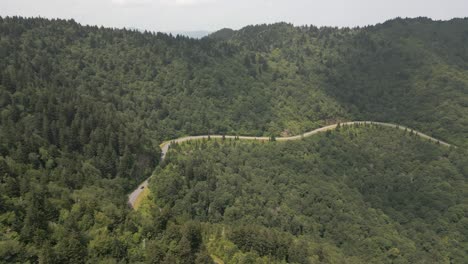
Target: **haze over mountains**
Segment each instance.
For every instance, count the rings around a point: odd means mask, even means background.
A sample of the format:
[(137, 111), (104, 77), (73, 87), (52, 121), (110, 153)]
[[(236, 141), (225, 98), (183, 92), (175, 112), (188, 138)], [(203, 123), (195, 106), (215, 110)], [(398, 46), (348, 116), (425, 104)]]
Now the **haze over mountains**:
[(174, 35), (181, 35), (186, 36), (192, 38), (199, 39), (206, 36), (210, 34), (212, 32), (201, 30), (197, 31), (171, 31), (170, 33)]
[[(11, 17), (1, 17), (0, 26), (0, 262), (83, 263), (109, 262), (188, 263), (286, 263), (463, 263), (468, 257), (468, 152), (468, 18), (458, 18), (447, 21), (434, 21), (427, 18), (405, 19), (397, 18), (374, 26), (355, 28), (300, 26), (282, 23), (247, 26), (239, 30), (223, 29), (200, 39), (150, 32), (83, 26), (71, 20)], [(449, 148), (414, 137), (413, 132), (370, 126), (352, 126), (293, 143), (279, 142), (252, 143), (234, 140), (204, 141), (174, 146), (161, 163), (159, 145), (164, 141), (187, 135), (225, 134), (275, 137), (295, 135), (330, 124), (353, 120), (367, 120), (394, 123), (410, 127), (459, 147)], [(127, 206), (127, 194), (151, 174), (150, 193), (140, 210), (135, 211)]]

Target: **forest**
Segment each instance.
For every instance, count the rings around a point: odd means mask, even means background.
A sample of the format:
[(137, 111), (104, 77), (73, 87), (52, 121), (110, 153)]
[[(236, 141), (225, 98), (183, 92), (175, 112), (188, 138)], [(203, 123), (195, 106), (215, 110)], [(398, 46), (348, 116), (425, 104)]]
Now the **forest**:
[[(466, 181), (468, 176), (468, 61), (468, 19), (434, 21), (426, 18), (396, 19), (364, 28), (298, 27), (285, 23), (249, 26), (236, 31), (224, 29), (200, 40), (154, 32), (83, 26), (72, 20), (12, 17), (0, 17), (0, 263), (207, 263), (222, 260), (226, 263), (445, 263), (463, 263), (468, 257), (468, 210)], [(190, 143), (173, 147), (164, 161), (160, 162), (160, 142), (186, 135), (217, 134), (272, 136), (296, 135), (325, 125), (348, 120), (369, 120), (395, 123), (410, 127), (459, 147), (447, 148), (413, 137), (408, 133), (372, 127), (348, 127), (301, 141), (257, 143), (230, 140)], [(150, 199), (137, 212), (127, 206), (127, 194), (152, 174)]]
[(185, 143), (172, 148), (161, 167), (156, 171), (151, 183), (152, 199), (143, 210), (160, 221), (155, 242), (166, 255), (161, 261), (166, 260), (177, 250), (167, 246), (172, 244), (172, 226), (190, 221), (199, 222), (206, 234), (208, 251), (229, 263), (458, 263), (466, 261), (468, 220), (465, 216), (468, 209), (466, 176), (468, 171), (468, 157), (465, 151), (444, 147), (418, 138), (408, 132), (368, 125), (356, 126), (347, 126), (296, 142), (256, 143), (237, 140), (208, 140)]

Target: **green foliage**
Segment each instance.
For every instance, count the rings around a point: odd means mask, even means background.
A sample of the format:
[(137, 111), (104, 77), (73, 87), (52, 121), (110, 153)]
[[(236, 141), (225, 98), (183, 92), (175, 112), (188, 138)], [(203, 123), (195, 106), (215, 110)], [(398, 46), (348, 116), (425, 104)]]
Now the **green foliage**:
[[(305, 263), (315, 261), (335, 263), (347, 259), (352, 263), (416, 263), (453, 261), (461, 262), (466, 258), (467, 240), (463, 234), (467, 210), (466, 175), (462, 163), (466, 163), (466, 151), (446, 148), (411, 136), (403, 131), (369, 125), (365, 127), (341, 125), (339, 130), (294, 142), (251, 143), (240, 141), (211, 141), (187, 143), (172, 149), (168, 156), (168, 164), (153, 177), (151, 187), (155, 194), (154, 201), (161, 207), (170, 208), (173, 219), (191, 219), (207, 223), (206, 230), (212, 234), (210, 249), (230, 264), (236, 251), (255, 254), (254, 259), (265, 257), (278, 261)], [(168, 176), (178, 184), (175, 193), (158, 196), (169, 187), (161, 183)], [(220, 254), (221, 249), (214, 244), (219, 243), (232, 253)], [(212, 223), (222, 224), (224, 236), (216, 235), (220, 228)]]
[[(0, 17), (0, 263), (95, 263), (99, 262), (206, 263), (212, 253), (233, 263), (318, 262), (413, 262), (456, 261), (465, 259), (468, 227), (465, 184), (468, 162), (461, 149), (468, 144), (467, 113), (467, 19), (437, 22), (426, 19), (397, 19), (372, 27), (350, 29), (298, 27), (286, 24), (248, 26), (238, 31), (225, 29), (201, 40), (170, 36), (166, 34), (78, 25), (74, 20), (49, 20), (40, 18)], [(185, 135), (210, 134), (269, 136), (272, 142), (279, 136), (299, 134), (311, 129), (351, 119), (366, 119), (401, 123), (460, 146), (458, 150), (444, 151), (437, 146), (404, 137), (398, 133), (350, 131), (341, 126), (339, 133), (329, 132), (316, 140), (284, 144), (277, 142), (246, 144), (239, 140), (209, 141), (189, 146), (174, 147), (162, 167), (158, 167), (160, 142)], [(128, 192), (155, 170), (157, 181), (151, 183), (156, 206), (141, 214), (131, 211), (126, 204)], [(213, 223), (223, 225), (227, 233), (216, 238), (229, 252), (207, 240), (215, 230)], [(238, 234), (255, 233), (246, 240)]]

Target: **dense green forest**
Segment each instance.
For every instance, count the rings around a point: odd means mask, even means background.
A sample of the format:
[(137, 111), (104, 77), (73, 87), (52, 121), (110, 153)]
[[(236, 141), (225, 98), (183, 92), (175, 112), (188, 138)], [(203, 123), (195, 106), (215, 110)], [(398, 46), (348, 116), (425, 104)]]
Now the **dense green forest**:
[[(214, 254), (228, 263), (271, 262), (388, 262), (463, 262), (467, 257), (467, 191), (468, 163), (464, 149), (468, 143), (468, 20), (433, 21), (425, 18), (392, 20), (364, 28), (297, 27), (284, 23), (250, 26), (237, 31), (225, 29), (200, 40), (158, 33), (80, 25), (72, 20), (49, 20), (40, 18), (0, 17), (0, 262), (9, 263), (109, 263), (126, 262), (207, 263)], [(178, 147), (159, 165), (159, 143), (180, 136), (212, 133), (273, 136), (297, 134), (338, 121), (357, 119), (400, 123), (459, 146), (450, 150), (392, 131), (367, 128), (337, 132), (294, 143), (245, 144), (240, 142), (206, 143)], [(155, 182), (151, 185), (154, 202), (138, 213), (126, 205), (128, 192), (155, 170)]]
[(154, 204), (162, 210), (152, 210), (159, 233), (154, 240), (162, 258), (170, 258), (175, 249), (170, 247), (174, 241), (173, 226), (191, 221), (203, 223), (208, 250), (228, 263), (271, 263), (276, 262), (317, 263), (462, 263), (468, 258), (468, 196), (466, 178), (468, 174), (468, 157), (465, 151), (442, 147), (394, 129), (371, 126), (343, 126), (337, 131), (329, 132), (297, 142), (256, 143), (233, 140), (210, 140), (186, 143), (172, 148), (160, 169), (156, 171), (151, 183)]

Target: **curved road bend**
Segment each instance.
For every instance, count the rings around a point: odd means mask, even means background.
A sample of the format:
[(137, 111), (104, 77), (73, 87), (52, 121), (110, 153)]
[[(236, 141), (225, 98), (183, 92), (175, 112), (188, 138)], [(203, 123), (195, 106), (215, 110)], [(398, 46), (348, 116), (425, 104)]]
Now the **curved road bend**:
[[(160, 145), (161, 151), (161, 161), (165, 158), (171, 144), (176, 143), (180, 143), (188, 141), (198, 140), (212, 138), (223, 138), (223, 135), (203, 135), (201, 136), (191, 136), (183, 137), (168, 141), (165, 142)], [(331, 125), (316, 129), (312, 131), (299, 135), (287, 137), (277, 137), (275, 141), (284, 141), (299, 140), (303, 138), (311, 136), (319, 133), (324, 132), (335, 129), (338, 124)], [(411, 129), (407, 127), (395, 124), (379, 122), (367, 121), (352, 121), (350, 122), (344, 122), (339, 124), (343, 125), (364, 124), (370, 124), (387, 127), (396, 128), (403, 130), (411, 131)], [(133, 208), (138, 197), (148, 185), (148, 178), (136, 188), (129, 196), (128, 204)], [(414, 135), (416, 135), (422, 138), (429, 140), (433, 142), (438, 142), (442, 145), (449, 147), (453, 145), (437, 139), (420, 132), (413, 130)], [(238, 136), (237, 137), (238, 139), (245, 140), (252, 140), (267, 141), (271, 138), (266, 137)], [(237, 136), (232, 136), (226, 135), (225, 138), (228, 139), (235, 139)]]

